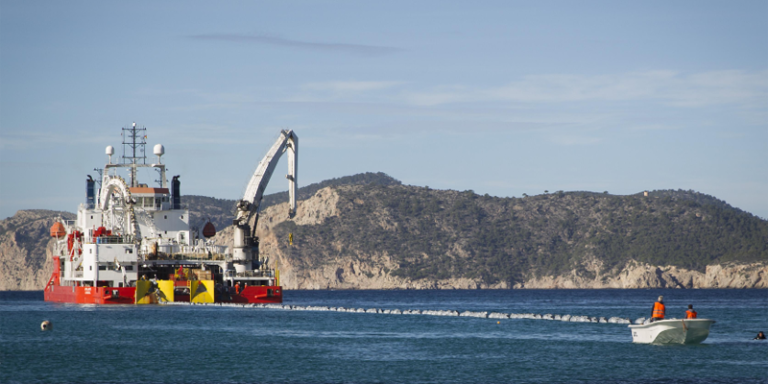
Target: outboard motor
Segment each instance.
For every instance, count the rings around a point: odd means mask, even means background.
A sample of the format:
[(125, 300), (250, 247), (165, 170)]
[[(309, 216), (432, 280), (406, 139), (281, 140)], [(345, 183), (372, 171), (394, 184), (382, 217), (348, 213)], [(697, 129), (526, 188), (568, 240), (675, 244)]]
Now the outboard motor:
[(180, 190), (180, 186), (179, 175), (177, 175), (172, 178), (172, 209), (176, 210), (181, 208)]
[(95, 182), (89, 174), (86, 183), (86, 197), (87, 195), (86, 204), (88, 209), (93, 209), (95, 206), (95, 196), (94, 192)]

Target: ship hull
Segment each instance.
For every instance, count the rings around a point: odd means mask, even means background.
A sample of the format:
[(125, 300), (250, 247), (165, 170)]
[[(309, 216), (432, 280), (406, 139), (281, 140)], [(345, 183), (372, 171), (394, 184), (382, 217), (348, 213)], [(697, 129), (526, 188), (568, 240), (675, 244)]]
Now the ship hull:
[[(44, 291), (44, 300), (50, 302), (80, 304), (96, 304), (103, 305), (120, 304), (125, 305), (136, 304), (136, 287), (121, 288), (99, 287), (61, 286), (49, 284)], [(254, 304), (282, 303), (282, 287), (276, 286), (260, 286), (258, 287), (247, 287), (239, 293), (216, 293), (214, 303), (231, 303)], [(176, 294), (173, 302), (190, 302), (189, 294)]]

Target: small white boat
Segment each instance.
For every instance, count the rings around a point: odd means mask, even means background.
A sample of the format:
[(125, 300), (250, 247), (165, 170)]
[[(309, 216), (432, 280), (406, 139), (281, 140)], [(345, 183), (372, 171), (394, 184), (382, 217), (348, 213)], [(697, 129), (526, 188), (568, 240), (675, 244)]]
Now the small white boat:
[(634, 343), (653, 344), (697, 344), (702, 342), (708, 337), (710, 326), (716, 321), (708, 319), (667, 319), (645, 324), (628, 326), (631, 330)]

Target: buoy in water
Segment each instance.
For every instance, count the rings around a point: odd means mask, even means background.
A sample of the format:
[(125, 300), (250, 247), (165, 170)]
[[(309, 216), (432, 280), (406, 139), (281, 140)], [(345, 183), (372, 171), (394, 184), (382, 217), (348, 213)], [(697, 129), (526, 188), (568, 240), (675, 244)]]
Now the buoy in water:
[(497, 324), (500, 324), (500, 321), (497, 321)]
[(52, 329), (52, 324), (50, 321), (46, 320), (41, 323), (41, 330), (44, 331), (48, 331)]

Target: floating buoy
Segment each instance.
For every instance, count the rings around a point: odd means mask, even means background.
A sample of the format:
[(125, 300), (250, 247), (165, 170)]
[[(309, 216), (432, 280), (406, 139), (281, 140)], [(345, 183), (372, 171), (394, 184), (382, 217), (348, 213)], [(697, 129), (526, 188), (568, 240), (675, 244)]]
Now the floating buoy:
[(48, 331), (52, 329), (52, 324), (50, 321), (46, 320), (41, 323), (41, 330), (44, 331)]
[(500, 324), (500, 321), (497, 321), (497, 324)]

